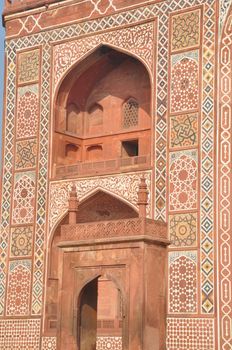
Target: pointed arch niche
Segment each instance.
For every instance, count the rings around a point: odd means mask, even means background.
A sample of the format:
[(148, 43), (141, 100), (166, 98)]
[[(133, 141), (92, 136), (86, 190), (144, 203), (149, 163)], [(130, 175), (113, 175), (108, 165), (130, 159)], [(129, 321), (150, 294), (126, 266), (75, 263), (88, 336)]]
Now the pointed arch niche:
[[(81, 175), (99, 173), (116, 172), (124, 170), (150, 167), (151, 139), (151, 85), (149, 73), (145, 67), (138, 59), (107, 46), (101, 46), (72, 68), (60, 84), (56, 95), (54, 108), (53, 149), (53, 177), (63, 177), (73, 175)], [(129, 155), (122, 152), (124, 141), (131, 143), (132, 148), (136, 141), (138, 151)], [(78, 148), (78, 156), (67, 156), (66, 149), (68, 143)], [(92, 150), (91, 155), (88, 150)]]
[(70, 192), (68, 213), (61, 221), (51, 236), (48, 252), (48, 264), (44, 336), (57, 336), (57, 350), (69, 349), (76, 350), (103, 349), (106, 339), (112, 343), (111, 348), (126, 350), (152, 350), (155, 341), (157, 350), (163, 350), (165, 342), (165, 307), (167, 244), (166, 224), (145, 218), (148, 195), (145, 179), (141, 179), (138, 195), (138, 211), (132, 206), (108, 193), (100, 190), (87, 197), (79, 203), (75, 187)]

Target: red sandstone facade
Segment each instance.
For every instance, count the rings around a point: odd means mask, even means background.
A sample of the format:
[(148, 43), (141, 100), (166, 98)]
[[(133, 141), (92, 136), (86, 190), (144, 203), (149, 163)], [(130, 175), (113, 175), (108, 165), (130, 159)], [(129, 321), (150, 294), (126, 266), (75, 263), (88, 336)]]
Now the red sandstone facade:
[(146, 0), (64, 0), (12, 1), (6, 0), (3, 16), (6, 33), (6, 65), (4, 119), (1, 227), (0, 349), (142, 350), (228, 350), (232, 348), (231, 223), (231, 101), (232, 39), (230, 2), (225, 0)]

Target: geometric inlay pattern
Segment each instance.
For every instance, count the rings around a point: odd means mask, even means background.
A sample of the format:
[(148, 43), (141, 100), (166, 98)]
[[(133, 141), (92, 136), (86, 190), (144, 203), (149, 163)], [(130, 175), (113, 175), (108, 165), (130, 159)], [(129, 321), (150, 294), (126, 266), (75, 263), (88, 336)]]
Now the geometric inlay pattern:
[(42, 349), (40, 350), (56, 350), (56, 337), (43, 337), (42, 340)]
[(219, 138), (219, 148), (218, 152), (219, 156), (218, 172), (219, 182), (217, 194), (218, 206), (217, 218), (218, 224), (217, 240), (218, 244), (218, 275), (220, 284), (218, 290), (218, 317), (220, 321), (219, 334), (219, 343), (218, 348), (224, 350), (231, 349), (232, 339), (232, 233), (232, 222), (231, 218), (232, 208), (232, 173), (231, 169), (232, 163), (231, 161), (232, 157), (232, 108), (231, 110), (232, 102), (232, 33), (231, 29), (232, 15), (231, 1), (224, 0), (222, 2), (224, 16), (229, 8), (229, 12), (222, 35), (222, 44), (220, 50), (220, 64), (219, 68), (220, 74), (220, 83), (219, 87), (220, 95), (219, 106), (220, 110), (218, 119), (219, 128), (218, 132)]
[(172, 52), (187, 48), (199, 46), (200, 42), (200, 9), (193, 11), (172, 16), (172, 36), (171, 40)]
[(179, 147), (184, 147), (193, 146), (197, 145), (198, 141), (198, 115), (196, 114), (186, 114), (184, 115), (180, 115), (171, 117), (170, 120), (170, 147), (174, 148)]
[(32, 168), (36, 166), (37, 143), (36, 139), (28, 139), (30, 140), (26, 140), (18, 141), (16, 144), (16, 157), (15, 166), (16, 170), (28, 168)]
[(196, 252), (172, 252), (169, 256), (169, 313), (196, 313), (197, 309), (197, 266), (196, 259), (197, 261), (197, 256)]
[(9, 320), (0, 320), (0, 349), (5, 350), (39, 350), (40, 346), (40, 327), (41, 321), (38, 319), (17, 319)]
[[(36, 242), (38, 250), (38, 269), (33, 288), (34, 295), (33, 300), (37, 302), (37, 309), (41, 309), (42, 299), (42, 293), (38, 292), (38, 288), (43, 288), (42, 284), (44, 267), (43, 256), (43, 247), (45, 235), (46, 207), (47, 179), (48, 139), (49, 128), (48, 126), (50, 102), (49, 80), (50, 76), (51, 49), (50, 41), (55, 42), (77, 37), (83, 35), (93, 36), (97, 33), (129, 24), (134, 24), (158, 16), (158, 45), (157, 50), (158, 54), (157, 67), (157, 100), (156, 149), (156, 196), (155, 217), (165, 220), (166, 176), (166, 122), (168, 69), (168, 17), (171, 12), (188, 8), (193, 5), (204, 4), (204, 38), (203, 38), (205, 57), (212, 57), (204, 60), (203, 67), (205, 79), (204, 96), (211, 94), (214, 88), (213, 81), (208, 79), (208, 68), (214, 56), (215, 34), (215, 0), (177, 0), (168, 2), (161, 2), (146, 4), (146, 6), (131, 8), (129, 13), (126, 9), (122, 12), (104, 16), (95, 20), (70, 24), (66, 26), (19, 38), (7, 41), (6, 46), (8, 65), (7, 77), (6, 132), (4, 155), (3, 199), (4, 204), (2, 219), (2, 269), (0, 279), (1, 284), (0, 291), (0, 314), (3, 314), (5, 300), (6, 264), (8, 245), (10, 214), (10, 199), (12, 191), (12, 161), (14, 149), (15, 123), (15, 95), (16, 69), (16, 54), (17, 50), (32, 48), (43, 44), (43, 68), (41, 85), (42, 89), (41, 105), (40, 150), (39, 162), (38, 195), (37, 206), (38, 218), (36, 234)], [(210, 121), (210, 129), (205, 128), (204, 135), (205, 146), (207, 146), (207, 135), (212, 136), (213, 117)], [(209, 109), (213, 104), (213, 100), (207, 100), (204, 104), (205, 111)], [(212, 157), (208, 157), (207, 162), (208, 166), (212, 165)], [(31, 14), (28, 19), (37, 22), (35, 16)], [(40, 280), (39, 287), (36, 281)], [(203, 194), (202, 199), (207, 195)], [(37, 276), (40, 270), (40, 277)]]
[(39, 75), (40, 55), (40, 51), (41, 50), (37, 49), (32, 51), (19, 53), (18, 58), (18, 82), (19, 84), (23, 83), (27, 83), (31, 82), (36, 81), (39, 79)]
[(167, 323), (167, 350), (214, 350), (214, 320), (210, 319), (196, 318), (168, 318)]
[(15, 175), (14, 198), (12, 221), (13, 224), (19, 224), (32, 223), (34, 218), (34, 214), (35, 208), (34, 206), (35, 202), (35, 172), (26, 172), (24, 173), (19, 173)]
[(97, 339), (96, 350), (122, 350), (122, 337), (111, 337), (107, 336), (105, 337), (101, 336), (103, 337), (97, 337)]
[(15, 261), (10, 262), (8, 285), (7, 302), (7, 316), (25, 316), (29, 314), (29, 306), (31, 287), (31, 260), (19, 260)]
[(36, 136), (37, 132), (38, 124), (38, 107), (39, 103), (38, 96), (38, 84), (25, 87), (20, 87), (18, 90), (18, 97), (17, 120), (17, 137), (22, 138)]
[[(184, 57), (177, 62), (172, 68), (171, 91), (171, 112), (180, 112), (188, 110), (196, 109), (198, 108), (199, 90), (199, 74), (198, 61), (194, 60), (187, 57)], [(177, 57), (173, 56), (173, 61)]]
[(172, 247), (185, 247), (190, 246), (188, 247), (196, 246), (197, 240), (197, 214), (195, 213), (190, 213), (186, 214), (180, 214), (170, 215), (169, 218), (169, 235)]
[(34, 227), (30, 226), (21, 227), (12, 228), (11, 233), (11, 256), (17, 257), (24, 256), (28, 256), (32, 255), (32, 246), (33, 232), (33, 228)]
[[(216, 147), (215, 132), (216, 128), (215, 113), (215, 82), (217, 79), (217, 58), (215, 54), (215, 46), (217, 45), (214, 34), (217, 29), (217, 20), (211, 20), (217, 16), (217, 1), (213, 2), (205, 2), (204, 13), (204, 28), (208, 30), (208, 35), (205, 34), (205, 38), (203, 44), (203, 83), (202, 87), (203, 91), (201, 108), (202, 112), (201, 129), (201, 225), (201, 295), (202, 313), (209, 314), (215, 312), (214, 303), (215, 298), (214, 293), (214, 278), (215, 274), (214, 267), (214, 244), (215, 226), (214, 219), (216, 207), (214, 202), (215, 194), (215, 189), (218, 185), (214, 182), (217, 179), (215, 170), (216, 160), (216, 156), (215, 151)], [(227, 82), (227, 88), (231, 85)]]
[(196, 149), (191, 151), (183, 151), (172, 153), (170, 153), (170, 167), (169, 186), (169, 190), (170, 210), (183, 210), (196, 209), (197, 205), (197, 153)]

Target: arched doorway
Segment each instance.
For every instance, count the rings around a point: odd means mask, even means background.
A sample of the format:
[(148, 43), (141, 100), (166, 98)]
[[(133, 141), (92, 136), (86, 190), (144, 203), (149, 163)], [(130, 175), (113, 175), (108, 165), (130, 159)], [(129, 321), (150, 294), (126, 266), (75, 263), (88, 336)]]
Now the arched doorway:
[[(139, 216), (129, 205), (127, 209), (124, 204), (116, 199), (111, 211), (108, 200), (102, 193), (102, 203), (108, 203), (107, 207), (95, 206), (96, 200), (87, 199), (90, 204), (89, 208), (101, 208), (96, 217), (90, 210), (88, 222), (83, 212), (89, 207), (83, 205), (82, 210), (81, 222), (78, 222), (78, 204), (77, 195), (74, 185), (70, 193), (68, 223), (61, 226), (60, 237), (58, 244), (59, 252), (58, 267), (57, 332), (58, 339), (57, 350), (103, 350), (106, 338), (108, 350), (163, 350), (165, 346), (165, 316), (166, 266), (167, 255), (166, 248), (168, 244), (166, 224), (145, 218), (148, 195), (145, 179), (141, 179), (138, 194)], [(106, 215), (108, 219), (98, 221), (99, 217)]]
[[(87, 225), (92, 230), (97, 230), (97, 223), (101, 226), (105, 227), (103, 223), (108, 223), (108, 225), (116, 221), (120, 223), (123, 220), (135, 219), (138, 218), (138, 213), (136, 209), (121, 199), (108, 192), (99, 189), (94, 191), (83, 199), (79, 204), (77, 222), (80, 225)], [(58, 290), (60, 262), (60, 251), (59, 244), (62, 240), (62, 236), (61, 233), (62, 227), (68, 224), (68, 213), (61, 220), (54, 230), (50, 237), (50, 241), (48, 247), (48, 276), (46, 286), (47, 286), (46, 293), (46, 302), (45, 327), (47, 334), (55, 336), (58, 328), (58, 321), (59, 295)], [(103, 322), (103, 314), (101, 319)]]
[(106, 348), (119, 350), (123, 349), (123, 300), (121, 292), (116, 286), (112, 280), (106, 276), (100, 276), (87, 283), (87, 284), (80, 293), (77, 319), (78, 349), (83, 350), (102, 350)]

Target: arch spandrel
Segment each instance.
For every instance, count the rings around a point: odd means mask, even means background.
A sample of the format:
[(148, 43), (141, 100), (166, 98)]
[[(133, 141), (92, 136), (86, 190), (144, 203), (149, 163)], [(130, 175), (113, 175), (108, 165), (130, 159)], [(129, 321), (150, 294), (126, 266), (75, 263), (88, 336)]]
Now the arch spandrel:
[[(77, 224), (96, 224), (106, 221), (108, 222), (117, 220), (134, 219), (138, 218), (138, 212), (137, 208), (123, 198), (103, 189), (97, 188), (90, 192), (86, 193), (86, 195), (80, 199), (78, 209)], [(47, 243), (48, 249), (48, 262), (49, 278), (57, 278), (58, 268), (58, 245), (61, 239), (61, 227), (68, 224), (68, 209), (66, 209), (61, 217), (50, 232)], [(95, 226), (96, 234), (98, 233), (97, 226)]]
[[(151, 187), (151, 171), (147, 172), (103, 177), (83, 179), (72, 181), (66, 181), (54, 182), (50, 184), (49, 205), (49, 216), (50, 220), (49, 231), (49, 236), (65, 215), (66, 215), (68, 207), (68, 197), (73, 183), (75, 184), (77, 191), (78, 197), (80, 201), (84, 200), (97, 191), (103, 191), (112, 195), (121, 200), (136, 210), (138, 209), (137, 204), (137, 191), (141, 176), (144, 176), (150, 193)], [(151, 208), (153, 207), (149, 196), (149, 202), (147, 208), (147, 216), (152, 218)]]
[[(57, 90), (62, 81), (69, 71), (75, 66), (101, 46), (105, 45), (129, 55), (133, 56), (142, 62), (148, 71), (151, 79), (153, 79), (153, 73), (154, 52), (155, 44), (153, 36), (154, 28), (154, 22), (148, 22), (124, 29), (117, 30), (113, 32), (103, 33), (90, 38), (88, 37), (69, 42), (62, 43), (54, 46), (53, 53), (53, 63), (54, 67), (53, 76), (53, 91)], [(128, 35), (130, 36), (130, 40), (128, 40)]]
[(226, 27), (228, 23), (228, 19), (231, 14), (231, 7), (230, 0), (221, 0), (220, 9), (220, 31), (222, 35), (225, 31), (225, 27)]

